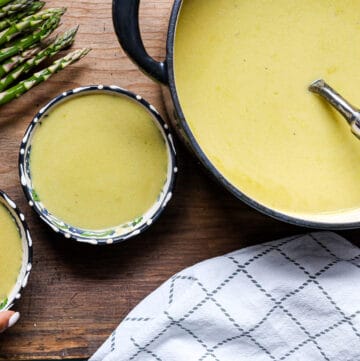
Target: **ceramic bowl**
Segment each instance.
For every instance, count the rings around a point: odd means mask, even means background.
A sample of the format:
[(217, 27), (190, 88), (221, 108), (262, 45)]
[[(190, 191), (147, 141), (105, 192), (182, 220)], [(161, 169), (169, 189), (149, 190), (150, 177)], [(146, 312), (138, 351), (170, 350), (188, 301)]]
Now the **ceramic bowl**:
[[(117, 86), (109, 86), (98, 85), (94, 86), (86, 86), (67, 91), (56, 97), (40, 110), (33, 119), (28, 128), (25, 134), (20, 147), (19, 164), (19, 169), (22, 187), (29, 204), (41, 219), (56, 232), (66, 237), (77, 241), (94, 245), (107, 245), (121, 242), (140, 234), (153, 224), (153, 223), (160, 215), (172, 197), (176, 174), (178, 170), (176, 162), (176, 152), (172, 135), (169, 130), (168, 126), (161, 117), (157, 110), (139, 95), (135, 94)], [(33, 136), (40, 124), (51, 110), (60, 103), (66, 101), (71, 98), (90, 93), (104, 93), (128, 98), (147, 110), (161, 133), (166, 145), (168, 156), (167, 179), (157, 200), (149, 210), (139, 218), (135, 219), (130, 222), (107, 229), (99, 230), (82, 229), (66, 223), (49, 212), (42, 203), (33, 187), (30, 169), (30, 160), (31, 148)]]
[(17, 207), (14, 201), (4, 192), (0, 191), (0, 202), (8, 211), (15, 221), (19, 230), (22, 242), (22, 248), (23, 252), (22, 265), (15, 285), (14, 286), (7, 299), (3, 300), (0, 300), (0, 310), (7, 310), (11, 308), (18, 299), (20, 299), (22, 290), (26, 287), (32, 267), (32, 240), (24, 216)]

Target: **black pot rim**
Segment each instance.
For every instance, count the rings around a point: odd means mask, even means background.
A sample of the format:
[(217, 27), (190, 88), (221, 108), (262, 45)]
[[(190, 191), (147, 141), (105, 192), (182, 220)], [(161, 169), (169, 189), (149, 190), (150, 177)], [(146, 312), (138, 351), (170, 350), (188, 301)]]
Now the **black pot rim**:
[(212, 163), (203, 151), (192, 132), (185, 118), (180, 102), (176, 87), (174, 68), (174, 42), (177, 23), (183, 0), (175, 0), (171, 12), (167, 36), (166, 53), (166, 57), (167, 73), (169, 81), (168, 85), (174, 106), (178, 116), (178, 120), (189, 142), (189, 146), (204, 166), (216, 179), (224, 188), (237, 198), (249, 206), (266, 215), (278, 220), (301, 227), (329, 230), (342, 230), (360, 228), (360, 221), (346, 223), (342, 222), (336, 223), (328, 223), (308, 220), (291, 216), (268, 207), (258, 202), (244, 193), (239, 189), (233, 186), (218, 170)]
[[(20, 179), (22, 188), (29, 205), (35, 212), (40, 219), (54, 231), (68, 239), (83, 243), (94, 245), (110, 245), (119, 243), (139, 235), (149, 228), (160, 216), (168, 204), (172, 197), (176, 181), (178, 169), (177, 166), (177, 156), (172, 134), (168, 126), (154, 106), (149, 103), (141, 96), (118, 86), (112, 85), (88, 85), (65, 91), (51, 100), (36, 114), (26, 130), (24, 137), (21, 143), (18, 162)], [(147, 222), (141, 222), (128, 232), (117, 236), (109, 236), (105, 238), (100, 238), (95, 236), (81, 236), (81, 234), (73, 231), (82, 229), (74, 227), (63, 222), (70, 229), (64, 230), (57, 226), (49, 215), (47, 210), (40, 209), (30, 189), (27, 181), (23, 179), (27, 169), (26, 162), (27, 157), (26, 150), (32, 134), (35, 129), (39, 119), (55, 105), (63, 100), (81, 93), (89, 93), (92, 92), (103, 92), (120, 94), (134, 101), (146, 109), (150, 114), (161, 130), (169, 151), (169, 155), (168, 163), (171, 167), (170, 180), (162, 201)], [(82, 231), (96, 232), (98, 231), (82, 230)]]
[[(21, 298), (21, 294), (27, 285), (32, 268), (33, 256), (33, 248), (32, 237), (31, 239), (29, 228), (26, 222), (24, 214), (20, 210), (17, 206), (15, 202), (4, 191), (0, 190), (0, 197), (1, 199), (0, 203), (4, 205), (10, 213), (14, 219), (19, 229), (20, 235), (23, 243), (25, 240), (27, 247), (27, 252), (28, 256), (25, 262), (26, 267), (24, 269), (24, 259), (22, 262), (22, 266), (18, 276), (17, 284), (21, 280), (20, 287), (17, 288), (16, 293), (10, 300), (9, 298), (6, 307), (2, 310), (7, 310), (13, 307), (16, 302)], [(19, 280), (20, 274), (24, 271), (23, 277)]]

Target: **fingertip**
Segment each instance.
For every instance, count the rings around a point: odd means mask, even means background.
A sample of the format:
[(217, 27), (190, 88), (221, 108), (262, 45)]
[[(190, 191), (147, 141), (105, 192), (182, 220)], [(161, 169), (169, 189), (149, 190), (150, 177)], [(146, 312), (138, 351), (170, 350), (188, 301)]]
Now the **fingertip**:
[(1, 312), (0, 313), (0, 333), (6, 330), (8, 327), (9, 322), (11, 318), (15, 313), (14, 311), (3, 311)]

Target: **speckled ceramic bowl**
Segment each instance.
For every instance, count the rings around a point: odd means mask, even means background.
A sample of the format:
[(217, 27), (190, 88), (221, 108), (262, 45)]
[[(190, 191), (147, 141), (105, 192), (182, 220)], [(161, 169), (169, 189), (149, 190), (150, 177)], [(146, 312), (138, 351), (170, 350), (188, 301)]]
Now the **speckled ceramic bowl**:
[(14, 304), (16, 300), (20, 299), (22, 290), (26, 287), (32, 266), (32, 240), (24, 216), (17, 207), (13, 200), (10, 199), (4, 192), (0, 191), (0, 203), (8, 210), (10, 214), (14, 219), (16, 223), (21, 237), (23, 254), (22, 261), (22, 265), (18, 276), (17, 281), (9, 295), (7, 299), (3, 300), (0, 299), (0, 310), (7, 310), (11, 308)]
[[(77, 241), (97, 245), (104, 245), (118, 243), (140, 234), (150, 226), (160, 215), (172, 197), (175, 180), (178, 169), (176, 163), (176, 153), (172, 136), (167, 125), (161, 117), (157, 110), (140, 96), (116, 86), (108, 86), (98, 85), (96, 86), (87, 86), (74, 89), (63, 93), (52, 100), (38, 112), (27, 129), (20, 147), (19, 168), (22, 187), (30, 205), (42, 220), (56, 232), (61, 234), (69, 239), (73, 239)], [(30, 169), (30, 155), (33, 136), (40, 123), (45, 120), (46, 115), (58, 104), (71, 98), (90, 93), (105, 93), (125, 97), (143, 107), (148, 111), (161, 133), (166, 145), (168, 156), (167, 179), (157, 200), (153, 205), (146, 213), (130, 222), (107, 229), (97, 230), (82, 229), (66, 223), (49, 212), (42, 203), (33, 187)]]

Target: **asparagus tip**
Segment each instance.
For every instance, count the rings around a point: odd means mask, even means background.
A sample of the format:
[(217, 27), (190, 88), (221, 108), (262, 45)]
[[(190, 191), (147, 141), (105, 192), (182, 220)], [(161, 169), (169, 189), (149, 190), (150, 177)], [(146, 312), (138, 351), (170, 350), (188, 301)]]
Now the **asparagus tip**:
[(40, 12), (42, 14), (54, 14), (62, 16), (66, 11), (67, 9), (64, 7), (61, 7), (57, 8), (49, 8), (45, 9)]
[(63, 49), (72, 45), (75, 39), (76, 34), (78, 29), (78, 27), (74, 27), (64, 32), (59, 36), (58, 36), (49, 44), (61, 45)]
[(87, 55), (92, 49), (90, 48), (81, 48), (83, 49), (76, 50), (68, 55), (68, 57), (73, 59), (73, 61), (75, 61), (79, 60)]
[(80, 59), (87, 55), (92, 49), (90, 48), (84, 48), (77, 50), (73, 52), (75, 58)]
[(93, 48), (85, 48), (83, 52), (83, 56), (87, 55), (92, 49)]
[(79, 26), (78, 24), (77, 26), (76, 26), (72, 28), (71, 28), (63, 33), (63, 37), (75, 37), (76, 33), (78, 32)]

